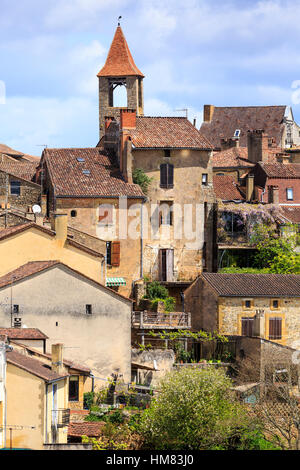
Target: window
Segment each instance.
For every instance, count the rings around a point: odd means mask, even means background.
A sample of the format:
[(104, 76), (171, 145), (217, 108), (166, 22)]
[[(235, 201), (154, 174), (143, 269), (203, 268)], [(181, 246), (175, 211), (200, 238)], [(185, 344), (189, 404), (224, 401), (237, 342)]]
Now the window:
[(162, 201), (160, 202), (159, 213), (159, 225), (167, 225), (172, 226), (173, 224), (173, 201)]
[(244, 308), (249, 309), (252, 307), (252, 303), (251, 300), (245, 300), (244, 303)]
[(77, 161), (83, 163), (81, 162), (85, 162), (85, 159), (81, 157), (77, 157)]
[(287, 200), (293, 200), (293, 188), (287, 188), (286, 191), (286, 196)]
[(77, 211), (76, 210), (72, 210), (71, 213), (71, 217), (74, 218), (77, 216)]
[(112, 242), (106, 242), (106, 259), (107, 265), (111, 265), (111, 248)]
[(10, 184), (10, 194), (13, 195), (20, 196), (21, 190), (21, 185), (19, 181), (11, 181)]
[(90, 170), (85, 169), (81, 172), (85, 175), (90, 175)]
[(281, 340), (282, 338), (282, 318), (276, 317), (273, 317), (269, 318), (269, 339), (272, 340)]
[(242, 332), (242, 336), (253, 336), (253, 323), (254, 319), (251, 317), (244, 317), (241, 319), (242, 325), (242, 329), (241, 327)]
[(90, 304), (86, 304), (86, 314), (91, 315), (92, 313), (92, 305)]
[(16, 328), (20, 328), (22, 325), (22, 319), (19, 317), (15, 317), (13, 321), (13, 326)]
[(13, 313), (19, 313), (19, 305), (13, 305)]
[(79, 401), (79, 376), (70, 376), (69, 381), (69, 401)]
[(165, 149), (164, 152), (164, 156), (168, 158), (170, 158), (171, 154), (170, 153), (170, 149)]
[(174, 174), (174, 166), (168, 163), (164, 164), (161, 164), (160, 169), (160, 187), (168, 189), (169, 188), (173, 188), (174, 184), (173, 180)]
[(202, 175), (202, 185), (207, 185), (208, 183), (208, 174), (204, 173)]
[(272, 308), (274, 309), (278, 309), (279, 307), (279, 300), (272, 300)]

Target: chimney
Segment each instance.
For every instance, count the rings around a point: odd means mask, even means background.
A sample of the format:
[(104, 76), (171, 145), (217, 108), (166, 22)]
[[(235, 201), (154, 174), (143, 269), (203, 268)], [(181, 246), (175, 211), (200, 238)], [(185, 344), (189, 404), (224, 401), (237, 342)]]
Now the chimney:
[(246, 200), (247, 202), (251, 202), (253, 200), (254, 194), (254, 175), (249, 174), (247, 175), (246, 184)]
[(193, 120), (193, 126), (196, 127), (196, 123), (197, 121), (195, 117)]
[(262, 130), (258, 130), (250, 131), (249, 129), (247, 136), (248, 158), (253, 163), (261, 162), (268, 163), (269, 145), (269, 138), (267, 134)]
[(64, 372), (63, 357), (63, 345), (62, 343), (58, 343), (56, 344), (52, 344), (51, 351), (51, 366), (52, 370), (58, 374), (63, 374)]
[(51, 230), (55, 231), (56, 235), (55, 234), (55, 239), (64, 246), (64, 244), (67, 238), (67, 231), (68, 215), (66, 214), (55, 213), (51, 213)]
[(226, 150), (232, 148), (238, 148), (239, 146), (239, 139), (235, 139), (231, 138), (227, 139), (223, 138), (221, 140), (221, 150)]
[(120, 112), (120, 129), (121, 131), (125, 129), (136, 129), (136, 110), (128, 109), (121, 109)]
[(268, 185), (268, 202), (271, 203), (276, 204), (274, 205), (279, 205), (279, 187), (274, 185), (270, 185), (269, 187)]
[(203, 118), (204, 122), (211, 122), (213, 117), (214, 109), (215, 108), (214, 105), (204, 105)]

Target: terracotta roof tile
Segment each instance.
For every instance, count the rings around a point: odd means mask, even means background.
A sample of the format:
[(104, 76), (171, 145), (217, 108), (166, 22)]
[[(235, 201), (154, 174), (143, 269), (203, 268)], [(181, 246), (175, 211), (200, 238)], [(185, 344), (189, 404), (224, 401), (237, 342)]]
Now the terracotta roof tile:
[(298, 163), (290, 163), (286, 164), (282, 163), (265, 163), (259, 162), (259, 164), (269, 178), (300, 178), (300, 164)]
[(30, 262), (1, 277), (0, 278), (0, 288), (11, 284), (12, 280), (16, 282), (25, 278), (31, 275), (35, 274), (55, 265), (59, 264), (59, 261), (38, 261), (34, 262)]
[(135, 148), (184, 148), (207, 149), (212, 149), (212, 145), (210, 143), (196, 128), (188, 119), (181, 117), (143, 117), (137, 116), (136, 123), (136, 129), (132, 133), (132, 142)]
[(213, 175), (213, 186), (215, 194), (217, 198), (225, 201), (234, 200), (244, 200), (245, 196), (239, 187), (237, 183), (233, 177), (229, 175)]
[(145, 77), (142, 73), (137, 67), (130, 52), (128, 45), (123, 32), (120, 26), (118, 26), (116, 31), (104, 66), (98, 74), (98, 77), (103, 77), (107, 76), (116, 77), (134, 76)]
[(68, 431), (68, 436), (76, 437), (80, 437), (84, 435), (90, 437), (99, 437), (101, 434), (101, 428), (106, 424), (103, 422), (72, 422), (69, 424)]
[(47, 336), (38, 329), (36, 328), (0, 328), (0, 335), (5, 335), (10, 339), (48, 339), (48, 336)]
[(291, 223), (300, 224), (300, 207), (298, 206), (280, 206), (280, 209), (284, 216), (284, 217), (288, 219)]
[[(85, 148), (79, 149), (72, 148), (68, 149), (46, 149), (44, 152), (46, 163), (49, 170), (51, 180), (57, 197), (61, 196), (98, 197), (104, 196), (113, 197), (125, 196), (141, 198), (144, 197), (141, 187), (135, 184), (126, 183), (119, 169), (112, 158), (102, 153), (101, 149), (97, 148)], [(89, 173), (84, 175), (83, 170)]]
[(239, 273), (235, 274), (215, 273), (203, 273), (202, 276), (213, 288), (221, 297), (290, 297), (300, 297), (300, 275), (286, 274), (257, 274)]
[(2, 161), (0, 160), (0, 171), (4, 171), (16, 177), (20, 177), (22, 179), (32, 182), (36, 172), (37, 163), (21, 160), (23, 161), (13, 161), (13, 158), (11, 161), (7, 160)]
[(33, 358), (14, 350), (6, 352), (7, 362), (23, 369), (41, 378), (47, 382), (50, 382), (57, 379), (64, 378), (70, 374), (58, 374), (52, 370), (48, 365), (43, 363), (39, 360)]
[(203, 122), (199, 131), (210, 141), (211, 141), (215, 148), (219, 148), (221, 138), (233, 138), (235, 130), (240, 129), (240, 147), (247, 147), (247, 130), (253, 130), (262, 129), (271, 137), (275, 139), (276, 145), (281, 146), (281, 139), (284, 127), (283, 122), (286, 106), (247, 106), (243, 107), (214, 107), (212, 122)]
[(213, 164), (213, 168), (239, 167), (253, 167), (255, 164), (248, 160), (248, 149), (245, 147), (235, 147), (213, 153), (213, 158), (212, 160)]

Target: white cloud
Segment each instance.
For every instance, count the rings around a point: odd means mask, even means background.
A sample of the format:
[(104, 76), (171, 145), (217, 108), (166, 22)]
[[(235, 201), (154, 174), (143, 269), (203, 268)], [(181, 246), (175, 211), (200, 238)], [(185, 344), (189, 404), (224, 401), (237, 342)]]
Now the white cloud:
[(12, 147), (27, 153), (35, 155), (41, 155), (41, 146), (46, 145), (49, 147), (75, 147), (96, 146), (98, 139), (98, 113), (97, 104), (88, 99), (78, 98), (69, 98), (64, 100), (44, 98), (35, 98), (14, 97), (6, 99), (6, 104), (0, 106), (0, 119), (1, 137), (0, 141)]

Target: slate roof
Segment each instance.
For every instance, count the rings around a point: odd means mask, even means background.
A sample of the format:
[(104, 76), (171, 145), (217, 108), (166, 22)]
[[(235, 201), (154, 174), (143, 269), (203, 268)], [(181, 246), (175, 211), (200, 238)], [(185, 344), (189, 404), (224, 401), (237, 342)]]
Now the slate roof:
[(50, 382), (62, 378), (69, 376), (69, 374), (58, 374), (52, 370), (48, 365), (43, 363), (39, 360), (35, 359), (24, 354), (18, 352), (14, 350), (6, 352), (7, 362), (21, 368), (21, 369), (25, 370), (30, 373), (41, 378), (47, 382)]
[(300, 163), (290, 163), (286, 164), (282, 163), (265, 163), (259, 162), (259, 164), (269, 178), (284, 178), (284, 179), (288, 178), (295, 179), (300, 178)]
[(48, 339), (48, 336), (47, 336), (38, 329), (36, 328), (0, 328), (0, 335), (5, 335), (10, 339), (26, 339), (24, 340), (31, 339)]
[(240, 147), (247, 147), (247, 131), (252, 130), (263, 129), (270, 137), (274, 138), (277, 146), (281, 146), (281, 139), (284, 127), (283, 122), (286, 110), (286, 106), (245, 106), (243, 107), (214, 107), (212, 122), (203, 122), (201, 126), (200, 131), (216, 148), (220, 148), (220, 142), (221, 138), (233, 138), (235, 130), (240, 129)]
[(214, 168), (240, 167), (253, 167), (255, 164), (248, 159), (248, 149), (245, 147), (235, 147), (213, 153), (212, 163)]
[(216, 273), (203, 273), (202, 276), (221, 297), (290, 297), (300, 297), (300, 275), (286, 274), (258, 274), (238, 273), (234, 274)]
[[(45, 149), (44, 155), (52, 183), (55, 189), (55, 193), (57, 197), (99, 197), (103, 196), (110, 197), (129, 196), (127, 197), (143, 198), (144, 195), (139, 185), (126, 183), (119, 169), (116, 165), (112, 157), (106, 156), (100, 148), (70, 148), (68, 149)], [(90, 172), (84, 175), (83, 171)], [(84, 161), (77, 161), (82, 158)]]
[(159, 117), (137, 116), (136, 123), (136, 129), (132, 131), (131, 136), (134, 147), (139, 148), (179, 148), (212, 149), (212, 145), (196, 128), (189, 120), (184, 117)]
[(234, 178), (230, 175), (213, 175), (213, 187), (215, 194), (217, 198), (225, 201), (234, 200), (245, 200), (245, 195), (240, 189)]
[(99, 437), (101, 433), (101, 429), (104, 425), (106, 423), (102, 422), (71, 422), (68, 427), (68, 435), (74, 437), (80, 437), (84, 435), (90, 437)]
[(104, 67), (100, 71), (97, 76), (100, 77), (117, 77), (134, 76), (145, 77), (142, 73), (137, 67), (132, 56), (123, 32), (120, 26), (118, 26), (115, 33), (113, 40), (110, 47), (106, 61)]

